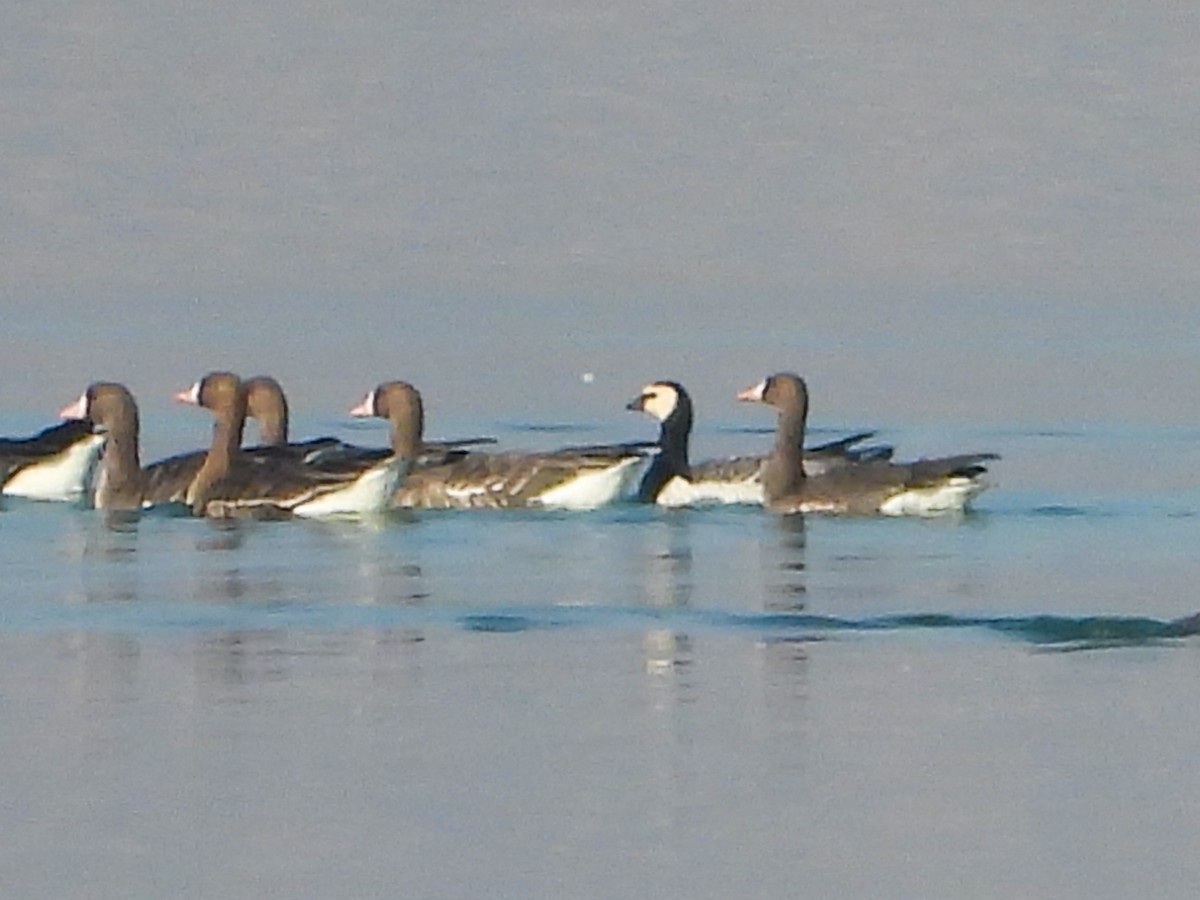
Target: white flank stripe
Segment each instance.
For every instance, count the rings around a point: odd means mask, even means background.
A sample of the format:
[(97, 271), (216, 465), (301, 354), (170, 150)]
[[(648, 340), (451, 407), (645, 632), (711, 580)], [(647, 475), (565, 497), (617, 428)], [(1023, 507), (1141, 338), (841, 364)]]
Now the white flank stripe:
[(310, 517), (353, 516), (381, 512), (390, 507), (393, 495), (407, 469), (403, 460), (393, 458), (387, 463), (368, 470), (354, 481), (339, 489), (327, 492), (293, 507), (291, 511), (295, 516)]
[(635, 495), (643, 467), (649, 464), (649, 457), (629, 457), (603, 469), (587, 472), (542, 493), (537, 499), (538, 504), (547, 507), (575, 510), (593, 509)]
[(764, 501), (762, 483), (755, 480), (690, 482), (683, 478), (676, 476), (663, 487), (656, 499), (657, 504), (666, 507), (679, 507), (697, 505), (737, 504), (762, 505)]
[(958, 476), (934, 487), (907, 490), (891, 497), (880, 506), (880, 512), (885, 515), (894, 516), (908, 515), (929, 516), (964, 510), (971, 499), (983, 491), (987, 484), (979, 480), (962, 476)]
[(77, 442), (58, 455), (26, 467), (17, 473), (4, 484), (2, 491), (3, 495), (23, 497), (38, 500), (67, 501), (78, 498), (87, 488), (105, 440), (103, 435), (96, 434)]

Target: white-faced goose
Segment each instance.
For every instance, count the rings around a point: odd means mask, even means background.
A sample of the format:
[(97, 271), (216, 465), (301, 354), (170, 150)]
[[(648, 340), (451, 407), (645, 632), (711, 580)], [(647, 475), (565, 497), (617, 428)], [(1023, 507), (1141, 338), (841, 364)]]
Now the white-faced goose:
[(0, 494), (39, 500), (68, 501), (77, 499), (85, 493), (105, 441), (105, 436), (95, 430), (92, 423), (87, 421), (70, 421), (49, 427), (30, 437), (0, 439)]
[(986, 470), (983, 462), (999, 458), (993, 453), (966, 454), (902, 464), (878, 461), (834, 468), (819, 476), (808, 476), (801, 451), (809, 398), (804, 380), (792, 373), (778, 373), (737, 394), (738, 400), (763, 402), (779, 410), (775, 445), (763, 474), (764, 497), (768, 508), (782, 513), (811, 512), (868, 515), (927, 515), (961, 510), (986, 486), (980, 479)]
[(246, 412), (246, 393), (236, 374), (214, 371), (176, 398), (208, 409), (214, 415), (213, 441), (202, 465), (188, 488), (185, 500), (195, 514), (213, 517), (348, 516), (380, 512), (390, 506), (392, 494), (417, 453), (416, 435), (420, 426), (419, 397), (416, 405), (399, 402), (387, 411), (392, 425), (392, 451), (380, 460), (338, 460), (334, 465), (309, 465), (289, 454), (245, 454), (240, 447)]
[[(646, 413), (660, 422), (659, 443), (660, 451), (643, 477), (637, 499), (641, 502), (655, 502), (664, 507), (711, 503), (731, 503), (762, 504), (764, 500), (762, 477), (768, 457), (750, 456), (690, 463), (688, 446), (693, 420), (692, 400), (683, 386), (674, 381), (659, 381), (647, 385), (625, 408)], [(803, 456), (806, 471), (811, 475), (822, 474), (836, 467), (868, 460), (889, 459), (893, 449), (887, 445), (855, 446), (873, 436), (873, 432), (863, 432), (805, 450)]]
[[(633, 496), (649, 457), (643, 444), (572, 447), (544, 453), (506, 452), (453, 452), (443, 463), (416, 465), (396, 492), (396, 502), (399, 507), (444, 509), (537, 507), (581, 510), (595, 508)], [(351, 412), (355, 415), (381, 415), (397, 382), (381, 384)]]

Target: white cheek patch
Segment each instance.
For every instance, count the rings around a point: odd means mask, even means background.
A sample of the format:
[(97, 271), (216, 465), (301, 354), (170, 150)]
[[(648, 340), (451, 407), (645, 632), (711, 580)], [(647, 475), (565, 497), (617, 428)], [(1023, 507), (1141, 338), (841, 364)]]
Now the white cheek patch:
[(678, 401), (677, 394), (673, 389), (662, 385), (652, 385), (643, 390), (644, 396), (648, 396), (643, 405), (643, 410), (661, 422), (665, 421), (674, 411)]

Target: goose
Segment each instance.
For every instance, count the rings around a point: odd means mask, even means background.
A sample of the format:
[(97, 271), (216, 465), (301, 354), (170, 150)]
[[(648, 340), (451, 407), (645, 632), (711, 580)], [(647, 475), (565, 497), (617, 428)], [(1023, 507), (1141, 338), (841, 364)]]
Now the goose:
[(0, 494), (37, 500), (70, 501), (80, 498), (86, 491), (105, 442), (105, 436), (95, 430), (93, 423), (81, 420), (64, 422), (47, 428), (28, 438), (0, 438)]
[(94, 382), (85, 389), (78, 399), (60, 412), (60, 416), (66, 419), (90, 421), (106, 438), (98, 476), (93, 487), (92, 504), (99, 509), (139, 509), (160, 502), (169, 502), (170, 496), (183, 490), (193, 474), (188, 468), (179, 466), (169, 459), (143, 470), (140, 463), (138, 408), (133, 396), (124, 385), (114, 382)]
[[(258, 424), (259, 445), (248, 452), (257, 452), (259, 448), (283, 448), (307, 462), (333, 464), (335, 460), (343, 461), (357, 457), (365, 459), (381, 459), (392, 454), (390, 449), (360, 447), (333, 437), (321, 437), (299, 442), (289, 441), (289, 406), (281, 385), (274, 377), (259, 374), (243, 381), (247, 399), (247, 417)], [(450, 461), (467, 447), (496, 443), (495, 439), (488, 437), (469, 438), (443, 441), (423, 441), (414, 465), (431, 465)]]
[(762, 476), (765, 503), (770, 510), (783, 513), (822, 513), (872, 515), (928, 515), (963, 510), (987, 485), (980, 479), (987, 469), (982, 463), (999, 458), (995, 453), (972, 453), (899, 464), (880, 459), (834, 468), (822, 474), (809, 476), (801, 452), (808, 406), (808, 390), (803, 379), (792, 373), (777, 373), (737, 394), (737, 400), (769, 404), (779, 410), (775, 444)]
[[(658, 454), (650, 465), (640, 485), (637, 499), (641, 502), (672, 506), (712, 503), (763, 504), (762, 473), (768, 457), (751, 456), (714, 460), (693, 464), (689, 462), (688, 446), (693, 419), (693, 408), (690, 396), (680, 383), (672, 381), (657, 381), (644, 386), (639, 395), (627, 404), (626, 409), (643, 412), (660, 422)], [(887, 445), (855, 446), (875, 435), (868, 430), (804, 450), (803, 457), (806, 470), (809, 475), (821, 474), (838, 466), (870, 460), (889, 459), (893, 449)]]
[(350, 516), (381, 512), (390, 505), (392, 495), (417, 454), (421, 416), (419, 397), (413, 388), (398, 394), (396, 402), (380, 413), (392, 421), (392, 450), (380, 459), (341, 459), (330, 465), (311, 465), (289, 454), (245, 454), (240, 447), (246, 414), (247, 394), (238, 376), (228, 372), (210, 372), (186, 391), (178, 393), (175, 399), (209, 409), (214, 418), (212, 442), (203, 463), (186, 490), (184, 499), (194, 514), (217, 518), (298, 516), (303, 517)]
[[(396, 492), (395, 503), (402, 508), (509, 508), (536, 507), (578, 510), (593, 509), (632, 495), (651, 456), (645, 443), (570, 447), (545, 453), (464, 451), (440, 464), (416, 465)], [(381, 415), (397, 382), (379, 384), (350, 414), (358, 416)]]

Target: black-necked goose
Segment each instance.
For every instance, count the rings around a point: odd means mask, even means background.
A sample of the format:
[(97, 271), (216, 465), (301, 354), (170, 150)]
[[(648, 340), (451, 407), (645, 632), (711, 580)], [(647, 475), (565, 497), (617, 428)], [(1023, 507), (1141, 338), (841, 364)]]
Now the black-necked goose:
[[(454, 451), (444, 463), (415, 465), (395, 495), (399, 507), (444, 509), (537, 507), (581, 510), (592, 509), (632, 496), (650, 458), (644, 444), (571, 447), (545, 453)], [(351, 412), (355, 415), (377, 415), (394, 388), (395, 382), (381, 384)]]
[(306, 464), (288, 454), (244, 454), (240, 447), (246, 412), (246, 393), (236, 374), (214, 371), (176, 398), (208, 409), (214, 415), (213, 440), (204, 461), (188, 489), (185, 500), (195, 514), (222, 517), (294, 515), (305, 517), (359, 515), (383, 511), (390, 506), (392, 495), (419, 450), (416, 435), (420, 426), (420, 404), (397, 402), (387, 412), (392, 424), (392, 451), (380, 460), (351, 461), (343, 459), (331, 466)]
[(29, 438), (0, 438), (0, 494), (38, 500), (67, 501), (76, 500), (85, 494), (105, 441), (104, 435), (96, 431), (91, 422), (82, 420), (65, 422), (45, 429)]
[[(660, 381), (646, 385), (638, 396), (625, 408), (646, 413), (660, 422), (659, 452), (644, 476), (637, 497), (640, 502), (655, 502), (666, 507), (710, 503), (763, 504), (762, 475), (768, 459), (764, 456), (747, 456), (690, 464), (688, 445), (693, 422), (693, 407), (689, 394), (678, 382)], [(821, 474), (838, 466), (876, 459), (889, 459), (893, 449), (887, 445), (855, 446), (873, 436), (873, 432), (863, 432), (805, 450), (803, 456), (806, 469), (810, 475)]]
[(763, 402), (779, 409), (775, 446), (763, 474), (764, 497), (768, 508), (782, 513), (811, 512), (870, 515), (926, 515), (962, 510), (986, 486), (980, 477), (986, 472), (984, 462), (998, 458), (994, 453), (966, 454), (902, 464), (879, 461), (834, 468), (819, 476), (807, 475), (801, 451), (809, 399), (806, 384), (799, 376), (789, 373), (778, 373), (736, 395), (739, 400)]

